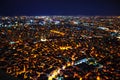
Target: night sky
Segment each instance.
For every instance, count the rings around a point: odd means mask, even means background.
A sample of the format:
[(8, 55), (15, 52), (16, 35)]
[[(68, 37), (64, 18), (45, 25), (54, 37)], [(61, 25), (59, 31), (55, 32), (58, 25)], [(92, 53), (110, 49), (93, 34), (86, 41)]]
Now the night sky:
[(118, 0), (0, 0), (0, 16), (19, 16), (24, 15), (28, 16), (32, 15), (30, 16), (48, 15), (120, 15), (120, 1)]

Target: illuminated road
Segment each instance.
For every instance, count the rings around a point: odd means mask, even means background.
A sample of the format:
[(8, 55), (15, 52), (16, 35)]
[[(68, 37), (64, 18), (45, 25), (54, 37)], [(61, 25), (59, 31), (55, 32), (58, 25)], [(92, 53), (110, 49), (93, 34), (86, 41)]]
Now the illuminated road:
[[(55, 69), (57, 70), (52, 71), (48, 77), (48, 80), (52, 80), (52, 79), (57, 77), (58, 73), (59, 75), (61, 70), (65, 70), (66, 68), (70, 66), (74, 66), (84, 63), (88, 63), (90, 65), (98, 64), (94, 58), (85, 58), (80, 60), (79, 60), (75, 62), (70, 62), (72, 63), (69, 62), (61, 68)], [(97, 68), (102, 68), (104, 66), (100, 64)], [(91, 64), (90, 60), (94, 60), (95, 61)]]

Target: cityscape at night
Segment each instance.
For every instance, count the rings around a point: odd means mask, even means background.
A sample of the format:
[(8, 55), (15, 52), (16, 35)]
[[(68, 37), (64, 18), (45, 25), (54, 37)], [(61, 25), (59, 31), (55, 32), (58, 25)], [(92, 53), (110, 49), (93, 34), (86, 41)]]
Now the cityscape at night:
[[(0, 80), (119, 80), (120, 78), (120, 16), (12, 16), (14, 17), (6, 16), (1, 16), (0, 19), (0, 74)], [(3, 77), (1, 77), (2, 74)], [(5, 76), (8, 75), (7, 77)]]
[(0, 0), (0, 80), (120, 80), (120, 0)]

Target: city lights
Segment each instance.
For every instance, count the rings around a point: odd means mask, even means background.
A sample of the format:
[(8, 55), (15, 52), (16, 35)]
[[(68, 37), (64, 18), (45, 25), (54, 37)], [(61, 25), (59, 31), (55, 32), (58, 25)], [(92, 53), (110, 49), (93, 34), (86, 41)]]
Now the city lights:
[(120, 17), (118, 16), (19, 16), (11, 17), (7, 16), (9, 17), (1, 17), (0, 20), (0, 70), (1, 70), (7, 74), (16, 78), (19, 80), (108, 80), (118, 80), (120, 76), (119, 70), (120, 62), (120, 27)]

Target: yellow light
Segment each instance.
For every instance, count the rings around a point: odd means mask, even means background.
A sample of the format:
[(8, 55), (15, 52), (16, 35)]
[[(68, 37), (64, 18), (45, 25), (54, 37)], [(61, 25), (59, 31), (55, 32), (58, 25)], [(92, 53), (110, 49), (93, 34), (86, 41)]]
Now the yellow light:
[(63, 66), (62, 69), (64, 70), (66, 67), (67, 66)]
[(100, 76), (97, 76), (96, 80), (100, 80)]
[(38, 57), (36, 56), (38, 55), (34, 55), (34, 58)]
[(81, 76), (79, 80), (82, 80)]
[(64, 36), (65, 34), (65, 33), (54, 30), (50, 30), (50, 32), (56, 33)]
[(60, 47), (61, 50), (65, 50), (72, 49), (72, 47), (70, 46), (66, 46), (64, 47)]

